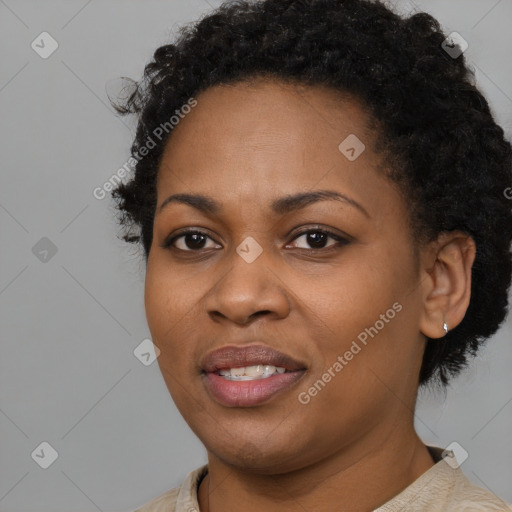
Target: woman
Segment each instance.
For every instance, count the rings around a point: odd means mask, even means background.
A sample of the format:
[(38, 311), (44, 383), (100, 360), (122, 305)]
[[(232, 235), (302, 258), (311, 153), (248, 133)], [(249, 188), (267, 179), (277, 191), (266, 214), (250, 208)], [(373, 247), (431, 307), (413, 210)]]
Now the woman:
[(511, 182), (511, 147), (490, 112), (487, 102), (473, 84), (458, 45), (443, 34), (437, 22), (424, 12), (403, 19), (380, 3), (363, 0), (268, 0), (257, 2), (233, 1), (185, 30), (177, 42), (157, 49), (136, 89), (118, 110), (140, 116), (132, 153), (135, 176), (114, 191), (128, 241), (141, 242), (146, 258), (145, 311), (164, 380), (181, 414), (208, 450), (208, 464), (190, 473), (182, 485), (158, 497), (138, 511), (223, 512), (232, 510), (413, 511), (512, 510), (503, 500), (468, 482), (451, 451), (425, 445), (414, 431), (414, 409), (418, 387), (431, 382), (446, 385), (504, 320), (511, 274), (512, 204), (505, 193)]

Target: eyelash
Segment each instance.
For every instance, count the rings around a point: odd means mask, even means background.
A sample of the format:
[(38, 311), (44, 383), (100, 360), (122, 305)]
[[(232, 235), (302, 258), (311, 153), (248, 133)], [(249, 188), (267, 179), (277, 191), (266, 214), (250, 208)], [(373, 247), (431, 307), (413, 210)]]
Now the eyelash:
[[(347, 245), (350, 241), (348, 237), (344, 237), (322, 228), (309, 228), (296, 234), (292, 240), (292, 242), (306, 234), (315, 233), (320, 233), (326, 235), (330, 238), (334, 239), (337, 243), (323, 248), (314, 248), (310, 249), (298, 248), (299, 250), (311, 252), (327, 252), (335, 250), (341, 246)], [(174, 242), (180, 238), (184, 237), (188, 234), (196, 234), (203, 235), (213, 240), (207, 233), (196, 229), (187, 229), (164, 241), (162, 247), (166, 249), (180, 251), (183, 253), (198, 253), (205, 249), (196, 249), (198, 250), (190, 249), (186, 250), (173, 247)]]

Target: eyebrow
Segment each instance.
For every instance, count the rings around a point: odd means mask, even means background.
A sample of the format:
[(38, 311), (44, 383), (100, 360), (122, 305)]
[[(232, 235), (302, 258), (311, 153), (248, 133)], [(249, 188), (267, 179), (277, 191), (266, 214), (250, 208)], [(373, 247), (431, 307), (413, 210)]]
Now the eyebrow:
[[(329, 190), (318, 190), (285, 196), (274, 200), (271, 204), (271, 209), (277, 214), (283, 215), (304, 208), (309, 205), (324, 200), (336, 200), (349, 205), (357, 209), (368, 218), (371, 218), (366, 209), (359, 203), (353, 199), (345, 195), (335, 191)], [(159, 214), (168, 204), (177, 203), (186, 204), (206, 214), (217, 214), (222, 211), (222, 205), (212, 198), (201, 194), (189, 194), (184, 193), (171, 195), (164, 200), (157, 210)]]

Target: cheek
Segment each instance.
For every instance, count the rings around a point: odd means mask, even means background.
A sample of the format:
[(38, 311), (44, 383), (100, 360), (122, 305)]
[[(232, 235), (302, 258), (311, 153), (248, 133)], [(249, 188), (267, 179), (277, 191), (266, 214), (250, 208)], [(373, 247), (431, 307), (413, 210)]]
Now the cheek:
[(176, 274), (171, 272), (154, 260), (148, 263), (146, 274), (144, 299), (147, 322), (153, 338), (153, 342), (160, 348), (163, 357), (170, 348), (169, 343), (174, 339), (179, 339), (187, 313), (194, 307), (187, 298), (190, 293), (190, 286), (186, 286), (177, 279)]
[[(345, 258), (343, 266), (333, 272), (330, 278), (323, 286), (309, 287), (304, 299), (320, 325), (328, 328), (323, 330), (324, 335), (316, 337), (319, 366), (315, 369), (320, 373), (334, 364), (338, 357), (351, 351), (358, 354), (348, 353), (349, 362), (343, 372), (350, 382), (348, 389), (357, 389), (363, 382), (370, 382), (376, 379), (371, 370), (388, 382), (400, 368), (407, 369), (418, 356), (418, 350), (414, 345), (414, 318), (417, 313), (412, 292), (415, 284), (414, 263), (409, 256), (407, 245), (387, 251), (382, 246), (366, 251), (358, 251), (354, 258)], [(366, 376), (361, 380), (363, 372)]]
[(161, 350), (157, 361), (163, 378), (174, 401), (180, 409), (185, 408), (182, 383), (191, 370), (187, 366), (192, 361), (191, 354), (191, 348), (188, 339), (187, 331), (190, 326), (188, 314), (193, 314), (193, 308), (194, 304), (190, 305), (186, 299), (189, 289), (176, 278), (176, 274), (154, 261), (148, 263), (146, 274), (144, 300), (147, 321), (153, 343)]
[(178, 329), (182, 320), (186, 320), (187, 315), (194, 313), (193, 309), (197, 302), (197, 296), (194, 289), (195, 278), (183, 277), (183, 274), (172, 269), (165, 261), (164, 257), (156, 256), (148, 261), (145, 282), (145, 292), (144, 296), (146, 315), (150, 329), (161, 336), (163, 329), (169, 330), (174, 327)]
[(382, 258), (374, 259), (371, 254), (358, 251), (352, 258), (343, 258), (343, 264), (333, 270), (327, 279), (323, 280), (322, 285), (312, 283), (303, 294), (304, 300), (308, 305), (331, 329), (332, 337), (346, 340), (357, 336), (364, 328), (374, 324), (379, 319), (379, 315), (385, 313), (398, 298), (400, 294), (393, 279), (393, 271)]
[(177, 377), (178, 381), (196, 374), (197, 348), (194, 342), (201, 333), (201, 328), (206, 325), (208, 318), (204, 318), (204, 307), (200, 299), (207, 293), (210, 286), (205, 274), (190, 274), (171, 267), (165, 257), (156, 254), (148, 262), (146, 273), (144, 298), (146, 317), (153, 341), (160, 351), (158, 362), (173, 398), (180, 388), (179, 384), (175, 383), (173, 377)]
[(154, 264), (148, 263), (145, 280), (145, 284), (144, 299), (146, 316), (149, 328), (152, 334), (154, 343), (158, 343), (158, 339), (169, 322), (172, 309), (170, 306), (170, 288), (165, 281), (154, 268)]

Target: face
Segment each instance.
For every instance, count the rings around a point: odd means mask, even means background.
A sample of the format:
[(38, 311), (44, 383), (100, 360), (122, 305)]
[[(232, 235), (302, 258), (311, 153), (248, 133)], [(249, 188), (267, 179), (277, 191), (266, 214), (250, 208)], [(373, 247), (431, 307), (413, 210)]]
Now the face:
[[(257, 81), (207, 89), (197, 97), (197, 106), (175, 127), (166, 147), (159, 171), (153, 241), (147, 263), (145, 296), (146, 314), (153, 341), (161, 351), (158, 361), (168, 389), (185, 420), (207, 448), (209, 455), (232, 465), (265, 473), (286, 472), (319, 462), (341, 449), (348, 452), (365, 441), (363, 448), (370, 450), (411, 419), (424, 343), (418, 328), (421, 306), (417, 260), (407, 220), (407, 205), (394, 185), (379, 171), (380, 157), (373, 152), (374, 138), (364, 111), (355, 100), (343, 99), (329, 88), (288, 85), (276, 82)], [(281, 368), (268, 377), (260, 372), (273, 363)], [(245, 365), (253, 379), (235, 380)], [(274, 360), (270, 349), (287, 357)], [(227, 347), (227, 353), (215, 352)]]

